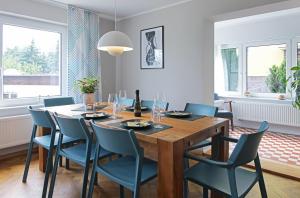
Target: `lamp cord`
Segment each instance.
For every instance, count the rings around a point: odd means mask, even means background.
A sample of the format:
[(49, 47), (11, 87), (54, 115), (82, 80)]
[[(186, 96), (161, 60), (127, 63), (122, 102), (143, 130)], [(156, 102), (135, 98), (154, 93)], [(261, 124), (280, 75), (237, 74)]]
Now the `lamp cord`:
[(116, 0), (114, 0), (115, 14), (115, 32), (117, 29), (117, 15), (116, 17), (117, 13), (117, 9)]

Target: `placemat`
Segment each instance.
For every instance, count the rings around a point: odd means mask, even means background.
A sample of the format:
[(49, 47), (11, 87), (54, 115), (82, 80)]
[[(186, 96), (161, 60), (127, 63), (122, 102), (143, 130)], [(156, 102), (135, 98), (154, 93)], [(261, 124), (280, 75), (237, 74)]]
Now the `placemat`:
[(190, 121), (194, 121), (205, 117), (207, 116), (201, 115), (196, 115), (192, 114), (191, 116), (183, 118), (176, 117), (166, 116), (164, 117), (175, 119), (185, 120)]
[[(172, 126), (161, 124), (157, 124), (155, 122), (153, 127), (141, 130), (134, 130), (135, 132), (140, 133), (147, 135), (150, 135), (167, 129), (172, 128)], [(123, 127), (121, 124), (121, 122), (117, 122), (115, 123), (111, 123), (107, 125), (112, 126), (117, 128), (126, 129), (128, 128)], [(156, 126), (158, 125), (161, 127), (159, 128), (155, 128), (155, 126)]]

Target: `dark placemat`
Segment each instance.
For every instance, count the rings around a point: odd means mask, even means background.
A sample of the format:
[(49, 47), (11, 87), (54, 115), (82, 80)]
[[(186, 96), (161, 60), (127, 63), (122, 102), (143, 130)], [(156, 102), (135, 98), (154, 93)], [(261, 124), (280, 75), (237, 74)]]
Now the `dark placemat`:
[[(172, 128), (172, 126), (162, 124), (158, 124), (154, 123), (154, 126), (151, 127), (146, 129), (140, 130), (133, 130), (136, 132), (141, 133), (146, 135), (150, 135), (167, 129)], [(122, 126), (120, 121), (116, 123), (111, 123), (107, 125), (115, 127), (118, 128), (125, 129), (129, 130), (128, 129)], [(158, 125), (162, 126), (160, 127), (162, 128), (156, 128), (154, 127)]]
[(178, 117), (165, 116), (165, 117), (175, 119), (185, 120), (190, 121), (194, 121), (205, 117), (207, 116), (201, 115), (196, 115), (192, 114), (191, 116), (182, 118)]

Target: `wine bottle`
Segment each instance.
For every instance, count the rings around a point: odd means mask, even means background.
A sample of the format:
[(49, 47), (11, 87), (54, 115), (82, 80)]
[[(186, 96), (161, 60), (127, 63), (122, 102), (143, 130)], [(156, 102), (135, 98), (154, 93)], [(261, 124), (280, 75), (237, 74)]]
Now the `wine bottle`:
[(136, 97), (134, 109), (134, 116), (137, 117), (141, 117), (141, 104), (139, 94), (139, 90), (136, 90)]

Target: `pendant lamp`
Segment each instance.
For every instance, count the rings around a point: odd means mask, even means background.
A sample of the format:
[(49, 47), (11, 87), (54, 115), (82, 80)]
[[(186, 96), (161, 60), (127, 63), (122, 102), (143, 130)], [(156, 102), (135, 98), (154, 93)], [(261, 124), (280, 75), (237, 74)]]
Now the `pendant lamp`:
[(110, 55), (115, 56), (119, 56), (123, 54), (123, 52), (129, 51), (133, 50), (132, 43), (129, 37), (125, 34), (123, 32), (117, 31), (117, 19), (116, 21), (117, 15), (117, 11), (116, 0), (114, 0), (115, 14), (115, 30), (113, 31), (111, 31), (105, 34), (100, 38), (98, 42), (97, 49), (103, 51), (107, 51)]

